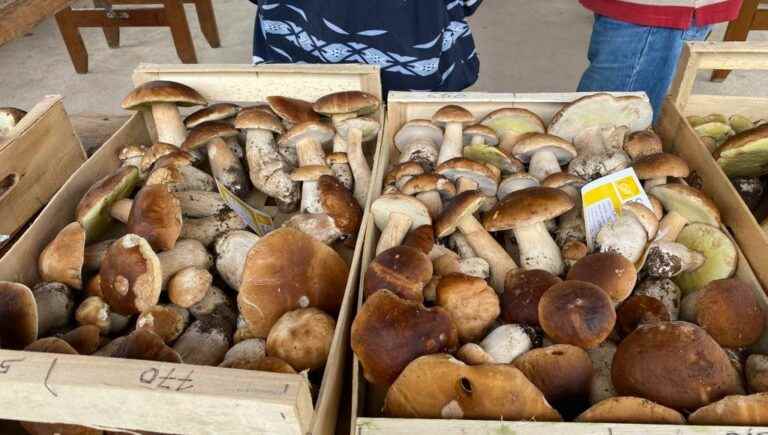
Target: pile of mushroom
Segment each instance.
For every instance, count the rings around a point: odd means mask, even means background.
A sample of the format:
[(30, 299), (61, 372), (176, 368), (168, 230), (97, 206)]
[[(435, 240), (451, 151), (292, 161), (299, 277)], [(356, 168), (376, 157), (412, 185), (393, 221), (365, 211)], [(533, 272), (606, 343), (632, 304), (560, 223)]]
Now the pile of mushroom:
[[(122, 102), (126, 109), (150, 108), (160, 142), (153, 144), (131, 144), (120, 151), (121, 167), (91, 186), (81, 199), (72, 220), (54, 236), (39, 255), (39, 282), (31, 288), (19, 282), (0, 282), (0, 346), (5, 349), (21, 349), (152, 360), (289, 373), (307, 372), (312, 383), (319, 383), (330, 350), (349, 272), (350, 250), (362, 221), (362, 209), (351, 188), (363, 202), (369, 185), (369, 170), (363, 148), (379, 131), (376, 119), (364, 116), (379, 109), (376, 97), (357, 91), (331, 94), (313, 103), (273, 96), (268, 103), (243, 108), (229, 103), (210, 104), (195, 90), (174, 82), (150, 82), (136, 88)], [(277, 227), (260, 237), (235, 212), (217, 189), (217, 181), (249, 205), (272, 216)], [(180, 106), (207, 106), (182, 119)], [(333, 154), (325, 147), (336, 142)]]
[(766, 175), (768, 175), (768, 126), (763, 119), (755, 121), (741, 115), (733, 115), (729, 119), (719, 113), (705, 116), (689, 116), (688, 120), (724, 172), (730, 179), (735, 189), (763, 227), (764, 231), (768, 232), (768, 197), (766, 194)]
[[(596, 94), (567, 104), (547, 125), (537, 114), (521, 108), (503, 108), (481, 117), (459, 106), (442, 107), (431, 120), (412, 120), (402, 125), (393, 142), (398, 151), (384, 180), (384, 193), (371, 204), (374, 220), (381, 231), (375, 256), (363, 274), (364, 301), (352, 324), (351, 345), (374, 397), (381, 397), (383, 413), (388, 417), (680, 424), (768, 425), (768, 356), (762, 338), (767, 315), (750, 286), (735, 277), (738, 259), (736, 246), (722, 229), (719, 211), (704, 193), (686, 184), (689, 168), (684, 160), (663, 152), (660, 138), (650, 129), (651, 109), (644, 99)], [(654, 208), (627, 202), (617, 220), (601, 227), (591, 252), (585, 239), (580, 189), (588, 180), (633, 166)]]
[(9, 136), (15, 127), (27, 113), (26, 111), (13, 107), (0, 107), (0, 140), (1, 140)]

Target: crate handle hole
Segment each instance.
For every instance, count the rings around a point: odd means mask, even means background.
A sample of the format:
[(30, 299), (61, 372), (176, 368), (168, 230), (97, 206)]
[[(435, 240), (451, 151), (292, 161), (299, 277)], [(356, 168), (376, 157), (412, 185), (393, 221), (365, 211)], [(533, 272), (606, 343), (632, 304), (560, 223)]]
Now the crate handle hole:
[(472, 386), (472, 382), (471, 384), (470, 380), (465, 377), (461, 377), (459, 380), (459, 384), (462, 391), (468, 395), (471, 395), (473, 391)]
[(2, 201), (9, 192), (18, 184), (19, 176), (17, 173), (12, 173), (0, 179), (0, 201)]

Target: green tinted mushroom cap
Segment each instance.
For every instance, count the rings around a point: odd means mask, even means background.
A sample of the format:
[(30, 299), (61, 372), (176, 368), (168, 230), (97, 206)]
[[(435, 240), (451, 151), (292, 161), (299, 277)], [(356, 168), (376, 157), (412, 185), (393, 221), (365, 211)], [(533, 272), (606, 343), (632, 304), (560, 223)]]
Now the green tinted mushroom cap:
[(717, 227), (701, 223), (692, 223), (683, 228), (676, 241), (690, 249), (704, 255), (706, 259), (703, 265), (691, 271), (684, 272), (673, 279), (685, 295), (698, 290), (715, 280), (729, 278), (735, 273), (738, 261), (738, 256), (735, 244), (730, 238)]
[(728, 177), (754, 177), (768, 174), (768, 124), (743, 132), (731, 137), (712, 154)]

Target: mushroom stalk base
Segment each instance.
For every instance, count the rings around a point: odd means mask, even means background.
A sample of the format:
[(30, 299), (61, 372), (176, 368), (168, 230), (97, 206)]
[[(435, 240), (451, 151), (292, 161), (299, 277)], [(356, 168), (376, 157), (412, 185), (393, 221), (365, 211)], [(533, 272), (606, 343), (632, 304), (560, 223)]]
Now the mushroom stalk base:
[(536, 178), (541, 182), (549, 176), (555, 173), (561, 172), (561, 168), (558, 160), (554, 153), (546, 150), (538, 151), (531, 157), (529, 165), (529, 174)]
[(479, 189), (479, 184), (473, 180), (465, 177), (460, 177), (457, 181), (457, 193), (462, 193), (468, 191), (473, 191)]
[(688, 222), (686, 218), (673, 210), (665, 215), (660, 222), (658, 231), (654, 240), (658, 242), (663, 241), (672, 242), (676, 241), (677, 237)]
[(520, 252), (520, 258), (521, 266), (526, 269), (541, 269), (549, 272), (555, 275), (561, 275), (563, 272), (563, 263), (560, 250), (548, 232), (545, 223), (541, 222), (532, 225), (513, 230)]
[(350, 168), (354, 178), (354, 185), (353, 196), (362, 207), (365, 207), (368, 191), (371, 179), (371, 170), (366, 160), (362, 147), (362, 132), (356, 128), (351, 128), (348, 133), (347, 140), (347, 156)]
[(275, 146), (273, 135), (269, 131), (257, 129), (248, 129), (245, 153), (247, 159), (250, 179), (255, 188), (277, 200), (279, 209), (284, 212), (293, 211), (298, 203), (298, 185), (289, 178), (290, 166), (278, 152)]
[[(325, 165), (325, 157), (322, 145), (315, 141), (310, 139), (306, 139), (297, 144), (298, 162), (300, 167), (312, 165)], [(300, 211), (311, 213), (324, 213), (320, 202), (317, 181), (304, 181), (302, 185), (302, 191)]]
[(417, 193), (416, 198), (418, 199), (425, 205), (429, 212), (430, 216), (434, 219), (438, 217), (442, 211), (442, 201), (439, 192), (435, 191), (430, 191), (426, 192)]
[(152, 105), (152, 113), (159, 142), (168, 143), (180, 147), (186, 138), (187, 132), (182, 121), (179, 111), (176, 105), (172, 103), (156, 103)]
[(506, 277), (509, 271), (519, 268), (515, 262), (498, 242), (491, 236), (474, 216), (466, 216), (458, 223), (458, 228), (464, 235), (467, 241), (474, 251), (482, 258), (487, 261), (490, 267), (491, 281), (491, 286), (499, 293), (504, 292), (504, 285)]
[(655, 178), (646, 180), (644, 184), (644, 191), (648, 191), (654, 187), (665, 184), (667, 184), (667, 178), (665, 177), (661, 177), (659, 178)]
[(462, 123), (447, 123), (445, 129), (444, 139), (439, 152), (437, 164), (439, 165), (453, 158), (462, 157), (462, 144), (463, 140), (462, 135)]
[(413, 221), (406, 215), (401, 213), (392, 213), (389, 218), (387, 225), (382, 231), (376, 250), (376, 255), (386, 250), (401, 244), (410, 228)]

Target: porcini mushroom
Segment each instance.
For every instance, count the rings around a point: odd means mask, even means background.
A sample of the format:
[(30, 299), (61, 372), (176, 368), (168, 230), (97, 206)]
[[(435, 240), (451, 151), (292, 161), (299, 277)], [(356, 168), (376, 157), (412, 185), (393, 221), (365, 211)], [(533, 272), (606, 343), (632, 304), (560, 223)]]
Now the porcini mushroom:
[(575, 421), (587, 423), (618, 423), (641, 424), (674, 424), (678, 425), (685, 424), (685, 417), (675, 410), (643, 398), (626, 396), (608, 398), (597, 403), (579, 415)]
[(644, 156), (660, 153), (663, 151), (663, 146), (660, 138), (653, 130), (649, 129), (630, 133), (623, 145), (623, 149), (633, 161), (637, 160)]
[(297, 370), (316, 370), (324, 367), (330, 351), (336, 325), (335, 319), (317, 308), (309, 307), (287, 312), (281, 316), (271, 329), (266, 341), (267, 354), (284, 360), (292, 367)]
[(184, 191), (182, 192), (175, 192), (174, 196), (178, 199), (181, 209), (183, 217), (195, 218), (206, 217), (220, 214), (230, 209), (226, 202), (221, 196), (219, 192), (203, 191)]
[(70, 321), (74, 312), (74, 297), (72, 291), (65, 285), (59, 282), (42, 282), (33, 287), (32, 291), (37, 306), (38, 318), (38, 335), (42, 336), (46, 335), (52, 330), (66, 326)]
[(421, 119), (414, 119), (405, 123), (397, 132), (394, 137), (394, 144), (400, 152), (399, 162), (413, 161), (419, 163), (430, 171), (434, 170), (438, 157), (438, 147), (443, 141), (443, 131), (429, 120)]
[(546, 271), (534, 269), (530, 270), (518, 269), (507, 274), (504, 289), (500, 296), (501, 308), (501, 319), (508, 323), (518, 323), (531, 326), (539, 326), (538, 307), (541, 297), (550, 287), (561, 282), (560, 278)]
[(149, 329), (162, 338), (166, 343), (170, 343), (177, 339), (182, 333), (189, 322), (189, 312), (184, 308), (172, 304), (170, 305), (158, 305), (151, 307), (140, 314), (136, 321), (136, 329)]
[(173, 276), (179, 271), (188, 267), (195, 267), (203, 269), (209, 269), (213, 263), (212, 258), (205, 248), (199, 241), (190, 239), (178, 241), (173, 249), (168, 251), (158, 253), (157, 256), (160, 262), (162, 271), (162, 283), (164, 287)]
[(637, 271), (633, 263), (620, 254), (607, 252), (588, 255), (575, 263), (568, 273), (567, 279), (588, 282), (597, 286), (609, 295), (614, 304), (618, 304), (627, 298), (632, 292), (637, 281)]
[(556, 173), (561, 172), (561, 166), (568, 164), (577, 154), (576, 150), (571, 143), (556, 136), (540, 133), (533, 133), (524, 136), (512, 146), (512, 155), (524, 163), (529, 164), (528, 171), (531, 175), (542, 181), (551, 175)]
[(338, 134), (345, 140), (347, 147), (346, 151), (349, 165), (354, 179), (353, 193), (355, 198), (359, 204), (365, 205), (369, 187), (371, 180), (371, 170), (365, 157), (362, 147), (362, 143), (371, 140), (377, 136), (379, 129), (379, 123), (375, 119), (368, 117), (360, 117), (358, 118), (351, 118), (334, 123)]
[(377, 254), (400, 244), (411, 228), (432, 224), (428, 209), (423, 203), (416, 198), (401, 194), (387, 194), (379, 197), (372, 203), (371, 208), (375, 224), (382, 231), (376, 250)]
[(179, 200), (173, 195), (165, 185), (152, 185), (143, 187), (137, 194), (133, 201), (129, 218), (127, 224), (127, 232), (142, 236), (156, 251), (164, 251), (173, 249), (182, 229), (182, 212)]
[(181, 363), (182, 359), (176, 351), (165, 344), (161, 337), (153, 332), (146, 329), (139, 329), (134, 331), (123, 340), (120, 341), (113, 349), (111, 357), (129, 359), (155, 361), (177, 363)]
[(565, 281), (549, 288), (542, 296), (539, 303), (538, 311), (539, 321), (546, 334), (556, 343), (572, 344), (587, 349), (595, 348), (608, 337), (614, 327), (616, 316), (611, 299), (601, 288), (591, 283), (580, 281)]
[(181, 118), (178, 106), (190, 106), (207, 105), (207, 101), (195, 90), (185, 85), (169, 81), (151, 81), (142, 84), (129, 93), (122, 101), (122, 107), (127, 110), (137, 110), (147, 106), (151, 108), (159, 141), (179, 146), (183, 143), (186, 136), (186, 129)]
[(581, 178), (566, 172), (558, 172), (550, 175), (541, 182), (542, 187), (558, 188), (567, 194), (574, 203), (574, 207), (559, 217), (556, 238), (558, 245), (562, 246), (570, 240), (584, 242), (586, 238), (582, 208), (582, 201), (580, 189), (587, 182)]
[(694, 223), (684, 226), (677, 238), (677, 242), (685, 246), (690, 250), (700, 253), (705, 257), (704, 263), (695, 269), (686, 271), (676, 276), (674, 280), (684, 293), (695, 291), (715, 280), (729, 278), (735, 273), (738, 262), (738, 252), (735, 244), (721, 229), (702, 223)]
[(646, 295), (660, 300), (665, 306), (670, 317), (670, 320), (678, 320), (682, 296), (680, 288), (670, 279), (654, 279), (648, 278), (636, 286), (634, 293), (636, 295)]
[(403, 194), (416, 197), (426, 206), (433, 220), (438, 217), (442, 211), (443, 200), (447, 200), (455, 196), (456, 192), (454, 184), (448, 179), (438, 174), (432, 173), (426, 174), (416, 175), (403, 185), (401, 190)]
[(216, 103), (198, 110), (187, 116), (184, 120), (186, 128), (191, 129), (205, 122), (216, 121), (226, 121), (230, 123), (234, 122), (233, 118), (240, 112), (241, 108), (239, 105), (231, 103)]
[(438, 165), (452, 159), (462, 157), (463, 137), (463, 126), (474, 123), (475, 119), (471, 112), (459, 106), (453, 105), (449, 105), (441, 108), (433, 115), (432, 120), (436, 125), (445, 125), (445, 134), (440, 149), (437, 162)]
[(616, 346), (613, 342), (606, 340), (595, 348), (586, 350), (593, 365), (593, 375), (590, 386), (590, 391), (589, 395), (590, 403), (594, 404), (606, 399), (617, 395), (612, 382), (611, 373), (613, 358), (616, 351)]
[(111, 219), (109, 212), (111, 206), (114, 202), (130, 195), (139, 180), (139, 170), (134, 166), (123, 166), (111, 174), (101, 179), (91, 186), (78, 204), (75, 212), (76, 220), (84, 227), (88, 241), (92, 241), (108, 229)]
[(719, 226), (721, 222), (721, 217), (717, 207), (712, 200), (699, 190), (682, 184), (665, 184), (653, 187), (649, 193), (658, 198), (668, 212), (677, 212), (690, 222), (694, 223), (698, 222), (708, 224), (714, 226)]
[(404, 299), (420, 302), (424, 301), (423, 289), (432, 277), (433, 273), (432, 263), (427, 256), (417, 249), (406, 246), (396, 246), (378, 254), (367, 268), (363, 281), (364, 295), (369, 297), (380, 289), (388, 289)]
[(754, 392), (768, 392), (768, 355), (760, 354), (752, 354), (747, 359), (745, 367), (745, 373), (749, 389)]
[(681, 244), (673, 242), (653, 242), (648, 248), (645, 263), (643, 270), (647, 272), (649, 276), (656, 278), (672, 278), (684, 272), (695, 270), (706, 262), (706, 256), (691, 250)]
[(38, 336), (38, 310), (34, 295), (28, 287), (20, 283), (4, 281), (0, 281), (0, 344), (6, 349), (21, 349), (35, 341)]
[(235, 312), (228, 307), (224, 309), (217, 309), (214, 314), (205, 316), (194, 321), (174, 343), (173, 348), (181, 357), (184, 362), (188, 364), (212, 366), (217, 366), (222, 362), (231, 345), (231, 338), (235, 328)]
[(90, 355), (97, 351), (103, 342), (101, 334), (101, 329), (95, 325), (82, 325), (61, 336), (61, 339), (68, 343), (78, 354), (85, 355)]
[(768, 123), (758, 127), (744, 131), (736, 135), (731, 137), (715, 150), (713, 156), (726, 174), (730, 177), (751, 177), (760, 176), (768, 173), (768, 160), (766, 157), (766, 150), (768, 146)]
[(105, 300), (116, 313), (126, 315), (138, 313), (154, 305), (158, 302), (162, 285), (161, 263), (149, 244), (144, 238), (134, 234), (127, 234), (112, 244), (108, 250), (102, 262), (99, 274), (101, 278), (101, 290)]
[(494, 197), (497, 193), (500, 175), (494, 166), (476, 162), (465, 158), (455, 158), (442, 163), (438, 166), (435, 172), (447, 178), (456, 183), (458, 192), (463, 192), (469, 189), (462, 188), (462, 183), (469, 183), (473, 186), (473, 190), (480, 190), (484, 195)]
[(713, 281), (697, 292), (699, 296), (696, 302), (696, 322), (723, 347), (732, 348), (738, 348), (750, 346), (760, 339), (765, 328), (766, 320), (766, 314), (761, 306), (750, 285), (738, 279), (723, 279)]
[(588, 354), (582, 349), (575, 346), (564, 344), (559, 344), (531, 350), (517, 358), (513, 361), (513, 365), (517, 368), (535, 385), (541, 390), (548, 402), (557, 404), (567, 400), (580, 400), (588, 396), (593, 370)]
[(638, 218), (632, 213), (622, 213), (617, 219), (602, 226), (598, 232), (595, 238), (594, 244), (597, 251), (606, 253), (611, 252), (619, 254), (623, 256), (631, 262), (634, 263), (641, 259), (645, 251), (646, 245), (648, 241), (648, 232)]
[(650, 323), (670, 321), (670, 315), (663, 302), (656, 298), (645, 295), (632, 295), (617, 307), (617, 330), (624, 336), (628, 335), (641, 325)]
[(188, 267), (177, 272), (170, 280), (167, 287), (168, 296), (171, 302), (181, 307), (188, 308), (203, 299), (209, 290), (213, 280), (212, 276), (207, 270), (195, 267)]
[(539, 116), (528, 110), (521, 108), (501, 108), (490, 113), (482, 119), (481, 124), (492, 128), (496, 133), (500, 140), (499, 148), (508, 154), (512, 152), (512, 146), (524, 135), (530, 133), (546, 133), (546, 128), (544, 122)]
[(698, 409), (689, 416), (689, 424), (704, 425), (729, 426), (763, 426), (768, 425), (768, 394), (764, 393), (759, 393), (750, 395), (738, 395), (728, 396), (716, 402)]
[[(332, 128), (319, 122), (309, 122), (296, 125), (281, 137), (279, 143), (280, 149), (295, 149), (297, 154), (297, 161), (299, 166), (318, 165), (325, 165), (325, 154), (322, 145), (332, 139), (334, 133)], [(306, 181), (302, 184), (300, 212), (321, 213), (319, 206), (319, 197), (317, 191), (317, 181)]]
[(313, 110), (313, 103), (308, 102), (300, 99), (281, 96), (267, 96), (268, 107), (271, 111), (282, 119), (287, 129), (301, 123), (320, 121), (321, 116)]
[(688, 176), (690, 172), (689, 166), (685, 160), (675, 155), (666, 153), (649, 154), (634, 161), (632, 167), (640, 180), (645, 180), (644, 189), (649, 190), (658, 185), (667, 184), (668, 177), (683, 178)]
[(38, 270), (42, 281), (53, 281), (62, 283), (76, 289), (82, 289), (82, 271), (84, 263), (86, 232), (82, 225), (78, 222), (72, 222), (61, 229), (54, 239), (43, 249), (38, 260)]
[(194, 191), (217, 191), (215, 179), (207, 173), (195, 167), (188, 164), (168, 164), (168, 165), (156, 167), (148, 176), (145, 185), (164, 184), (173, 192)]
[(216, 268), (222, 278), (233, 290), (238, 290), (240, 286), (247, 255), (251, 248), (257, 243), (260, 238), (255, 234), (248, 231), (240, 230), (235, 230), (226, 233), (218, 238), (214, 246), (214, 250), (216, 253)]
[(212, 173), (216, 179), (238, 196), (244, 196), (249, 188), (246, 174), (240, 159), (232, 150), (228, 142), (234, 140), (239, 133), (237, 129), (230, 125), (222, 122), (206, 122), (195, 127), (191, 132), (182, 146), (183, 150), (193, 152), (205, 146)]
[(504, 364), (508, 364), (521, 355), (529, 351), (533, 345), (530, 337), (525, 329), (519, 325), (513, 324), (504, 324), (492, 330), (480, 343), (483, 350), (497, 363)]
[(230, 210), (218, 215), (201, 218), (189, 218), (184, 220), (181, 229), (180, 238), (185, 239), (191, 239), (199, 241), (206, 246), (210, 246), (220, 236), (230, 231), (245, 229), (247, 226), (244, 220), (234, 211)]
[(548, 133), (557, 136), (574, 143), (578, 150), (580, 140), (594, 134), (601, 128), (607, 126), (626, 126), (630, 133), (647, 129), (651, 126), (653, 112), (649, 101), (645, 98), (634, 96), (622, 96), (618, 97), (605, 93), (594, 93), (580, 98), (564, 106), (552, 119), (548, 127)]
[(489, 287), (484, 279), (470, 276), (459, 273), (453, 273), (441, 277), (436, 292), (436, 304), (447, 310), (456, 324), (459, 338), (463, 342), (472, 342), (481, 338), (500, 313), (499, 298), (493, 289)]

